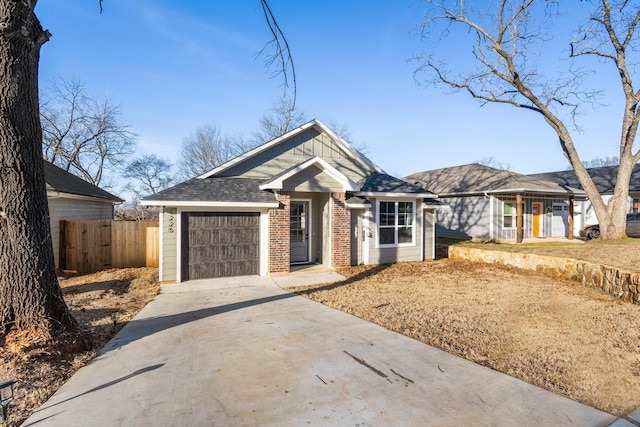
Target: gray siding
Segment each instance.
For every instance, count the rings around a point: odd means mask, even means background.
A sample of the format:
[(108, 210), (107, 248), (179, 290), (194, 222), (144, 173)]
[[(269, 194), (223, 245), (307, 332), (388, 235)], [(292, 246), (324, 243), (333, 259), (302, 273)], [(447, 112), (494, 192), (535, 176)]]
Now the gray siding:
[(59, 225), (61, 220), (75, 221), (105, 219), (113, 219), (113, 203), (106, 201), (96, 201), (72, 199), (61, 197), (59, 198), (52, 198), (48, 199), (52, 242), (56, 269), (59, 265), (60, 237), (60, 229)]
[[(377, 206), (376, 199), (370, 199), (372, 204), (369, 227), (372, 233), (372, 237), (369, 241), (369, 264), (380, 264), (421, 260), (423, 240), (423, 212), (421, 200), (416, 200), (415, 206), (416, 212), (414, 231), (415, 237), (415, 244), (411, 246), (387, 247), (375, 247), (378, 240), (378, 230), (376, 222), (376, 212)], [(392, 201), (388, 199), (382, 199), (386, 200)]]
[(490, 239), (490, 198), (482, 196), (475, 196), (471, 197), (449, 198), (442, 198), (441, 201), (450, 207), (446, 209), (439, 209), (436, 214), (438, 235), (454, 237), (472, 237), (484, 239)]
[(422, 212), (424, 216), (423, 222), (424, 224), (423, 228), (424, 252), (424, 259), (435, 259), (434, 238), (434, 226), (435, 214), (433, 210), (426, 210)]
[[(487, 240), (506, 240), (511, 241), (516, 240), (517, 230), (515, 226), (508, 228), (504, 228), (503, 207), (505, 202), (515, 204), (515, 195), (499, 196), (493, 196), (489, 197), (481, 196), (450, 198), (441, 199), (445, 204), (449, 205), (451, 209), (442, 209), (437, 211), (437, 232), (439, 236), (480, 239)], [(567, 203), (567, 199), (548, 198), (534, 195), (523, 195), (523, 202), (524, 207), (523, 216), (523, 238), (533, 238), (533, 203), (542, 203), (542, 209), (540, 218), (541, 222), (540, 237), (552, 237), (552, 207), (554, 203)]]
[(363, 226), (364, 222), (364, 209), (353, 209), (351, 212), (351, 265), (361, 265), (364, 261), (364, 256), (365, 231)]
[(162, 242), (161, 242), (163, 254), (161, 259), (162, 265), (162, 274), (161, 281), (177, 281), (177, 231), (178, 223), (177, 210), (174, 208), (166, 208), (162, 214), (163, 218), (162, 225)]
[(327, 135), (318, 131), (313, 127), (304, 132), (265, 151), (249, 159), (245, 160), (223, 172), (220, 176), (237, 176), (247, 178), (269, 179), (277, 176), (297, 165), (314, 157), (320, 157), (351, 180), (357, 183), (374, 171), (369, 166), (359, 160), (355, 161), (333, 140)]

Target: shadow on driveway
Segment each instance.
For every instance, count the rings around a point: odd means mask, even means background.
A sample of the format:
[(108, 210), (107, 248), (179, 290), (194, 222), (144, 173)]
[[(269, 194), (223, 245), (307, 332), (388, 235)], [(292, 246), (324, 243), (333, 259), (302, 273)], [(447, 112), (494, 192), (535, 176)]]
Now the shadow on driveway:
[(137, 340), (171, 328), (213, 316), (258, 305), (289, 298), (296, 297), (296, 293), (285, 293), (261, 298), (218, 306), (211, 307), (164, 316), (136, 319), (129, 322), (118, 335), (103, 348), (100, 354), (105, 354), (111, 351), (116, 350), (124, 346)]

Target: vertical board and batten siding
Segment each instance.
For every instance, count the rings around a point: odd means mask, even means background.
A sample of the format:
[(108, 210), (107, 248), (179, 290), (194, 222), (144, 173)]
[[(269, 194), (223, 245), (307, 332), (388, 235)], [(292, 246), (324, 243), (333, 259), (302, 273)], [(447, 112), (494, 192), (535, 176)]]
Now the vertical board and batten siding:
[[(423, 225), (423, 217), (422, 200), (415, 200), (415, 205), (416, 213), (414, 227), (415, 244), (410, 246), (384, 247), (385, 248), (377, 247), (376, 243), (378, 240), (378, 231), (376, 221), (377, 200), (374, 198), (369, 199), (372, 204), (369, 228), (372, 232), (373, 238), (369, 239), (369, 264), (381, 264), (421, 260), (422, 253)], [(394, 199), (383, 199), (386, 200), (398, 201)]]
[(260, 271), (260, 213), (214, 213), (208, 212), (196, 213), (182, 213), (182, 270), (181, 279), (186, 280), (247, 275), (257, 275)]
[(142, 267), (158, 267), (158, 225), (156, 221), (138, 222), (130, 221), (93, 220), (91, 221), (59, 221), (61, 233), (60, 268), (67, 270), (73, 270), (79, 273), (87, 273), (109, 268)]
[[(563, 199), (549, 198), (537, 196), (529, 196), (525, 195), (523, 198), (524, 209), (523, 216), (523, 238), (533, 238), (533, 203), (542, 203), (541, 224), (540, 237), (562, 237), (566, 236), (566, 226), (564, 233), (560, 236), (553, 236), (552, 231), (552, 225), (553, 217), (552, 208), (553, 204), (568, 204), (567, 199)], [(493, 216), (495, 235), (494, 240), (516, 240), (516, 235), (517, 231), (515, 227), (509, 228), (504, 228), (503, 213), (503, 207), (505, 202), (515, 204), (515, 196), (511, 197), (494, 197), (494, 218)]]
[(353, 159), (352, 153), (347, 153), (330, 137), (314, 128), (311, 128), (293, 137), (231, 167), (218, 176), (235, 176), (247, 178), (270, 179), (313, 157), (320, 157), (347, 177), (354, 182), (359, 182), (375, 171), (368, 165), (358, 159)]
[(164, 208), (162, 222), (162, 258), (162, 274), (160, 278), (161, 281), (177, 281), (177, 244), (178, 222), (177, 208)]
[(62, 197), (58, 198), (49, 198), (48, 203), (50, 219), (51, 233), (56, 268), (60, 268), (60, 221), (68, 221), (91, 220), (105, 219), (109, 220), (113, 219), (113, 203), (108, 201), (103, 202), (97, 201), (72, 199)]

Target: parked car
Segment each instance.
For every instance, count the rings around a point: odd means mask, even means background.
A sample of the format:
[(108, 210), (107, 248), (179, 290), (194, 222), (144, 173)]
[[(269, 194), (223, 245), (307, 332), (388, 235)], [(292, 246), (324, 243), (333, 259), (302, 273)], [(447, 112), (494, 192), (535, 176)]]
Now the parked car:
[[(632, 237), (640, 237), (640, 213), (631, 213), (627, 214), (626, 223), (626, 232), (627, 236)], [(591, 225), (585, 227), (580, 230), (580, 236), (585, 238), (589, 240), (598, 238), (600, 235), (599, 224)]]

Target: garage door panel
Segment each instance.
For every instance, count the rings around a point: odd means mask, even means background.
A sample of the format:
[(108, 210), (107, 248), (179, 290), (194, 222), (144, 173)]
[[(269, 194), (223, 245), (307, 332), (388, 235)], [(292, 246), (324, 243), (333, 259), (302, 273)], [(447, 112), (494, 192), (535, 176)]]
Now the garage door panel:
[(187, 256), (183, 260), (183, 280), (190, 280), (217, 277), (224, 277), (240, 275), (259, 274), (259, 213), (190, 213), (186, 222), (184, 241), (188, 242), (188, 247), (183, 248), (183, 253)]

